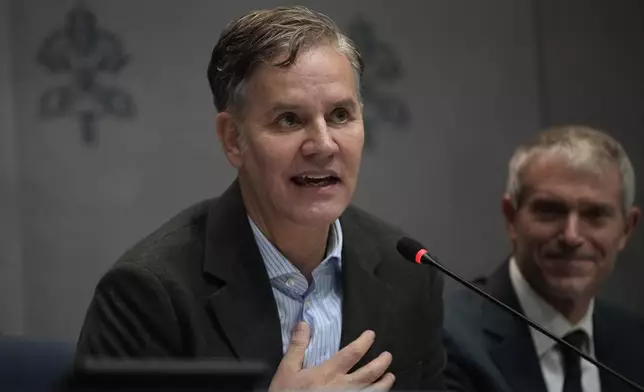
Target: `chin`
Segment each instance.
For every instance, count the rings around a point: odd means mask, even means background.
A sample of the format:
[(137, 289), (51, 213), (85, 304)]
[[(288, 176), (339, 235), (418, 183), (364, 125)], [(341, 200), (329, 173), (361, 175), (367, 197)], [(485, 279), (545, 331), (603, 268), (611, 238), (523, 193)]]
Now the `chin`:
[(548, 291), (551, 296), (560, 300), (569, 300), (574, 301), (580, 299), (586, 298), (592, 290), (591, 278), (587, 277), (550, 277), (547, 283)]
[(291, 215), (294, 221), (304, 226), (322, 226), (329, 225), (339, 218), (346, 208), (346, 205), (332, 204), (315, 205), (303, 206), (299, 208), (294, 208), (289, 215)]

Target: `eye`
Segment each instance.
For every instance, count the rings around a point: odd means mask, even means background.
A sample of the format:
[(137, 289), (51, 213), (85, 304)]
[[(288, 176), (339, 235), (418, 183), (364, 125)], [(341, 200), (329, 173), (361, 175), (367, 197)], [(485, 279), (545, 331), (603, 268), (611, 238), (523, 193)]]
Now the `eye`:
[(350, 113), (344, 108), (338, 108), (333, 111), (329, 117), (329, 121), (334, 124), (341, 124), (345, 123), (350, 120)]
[(559, 217), (564, 216), (568, 213), (568, 208), (564, 204), (556, 202), (550, 201), (539, 200), (532, 203), (530, 210), (539, 217), (543, 219), (555, 219)]
[(597, 222), (610, 217), (612, 215), (610, 209), (602, 206), (594, 206), (589, 208), (588, 208), (583, 211), (583, 216), (587, 219), (591, 221)]
[(296, 114), (291, 112), (288, 112), (283, 114), (278, 117), (276, 123), (281, 127), (287, 128), (291, 128), (301, 124), (301, 120), (299, 118)]

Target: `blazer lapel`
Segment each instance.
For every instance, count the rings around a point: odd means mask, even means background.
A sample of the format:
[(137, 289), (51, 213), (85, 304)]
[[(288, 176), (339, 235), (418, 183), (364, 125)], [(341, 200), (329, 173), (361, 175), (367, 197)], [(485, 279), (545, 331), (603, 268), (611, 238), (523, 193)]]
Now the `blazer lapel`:
[(380, 354), (385, 342), (387, 321), (390, 316), (391, 294), (392, 287), (378, 276), (377, 268), (382, 257), (369, 246), (369, 239), (364, 237), (364, 231), (353, 222), (351, 218), (347, 217), (341, 219), (343, 234), (345, 240), (342, 252), (342, 270), (343, 292), (341, 349), (356, 339), (366, 330), (373, 330), (376, 335), (375, 342), (359, 362), (354, 366), (353, 370), (365, 365)]
[(241, 192), (237, 180), (214, 204), (210, 211), (207, 224), (204, 272), (215, 278), (217, 289), (207, 297), (214, 322), (223, 332), (235, 354), (241, 359), (260, 359), (267, 362), (269, 366), (276, 367), (282, 356), (281, 329), (277, 307), (263, 262), (250, 227), (241, 196)]
[[(518, 391), (527, 391), (543, 392), (547, 391), (534, 345), (528, 327), (525, 323), (506, 313), (493, 303), (486, 301), (483, 306), (484, 329), (489, 339), (489, 351), (493, 360), (513, 390)], [(486, 286), (487, 292), (515, 310), (522, 312), (510, 281), (508, 263), (504, 263), (490, 278)]]

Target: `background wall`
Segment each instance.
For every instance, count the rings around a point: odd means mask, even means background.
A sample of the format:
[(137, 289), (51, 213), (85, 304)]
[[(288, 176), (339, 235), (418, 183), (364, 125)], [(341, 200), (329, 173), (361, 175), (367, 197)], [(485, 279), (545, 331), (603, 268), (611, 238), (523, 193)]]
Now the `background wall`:
[[(0, 41), (1, 202), (2, 222), (0, 330), (75, 341), (96, 282), (125, 249), (187, 205), (222, 192), (234, 177), (218, 146), (213, 127), (214, 110), (205, 75), (211, 49), (225, 23), (251, 9), (295, 2), (251, 1), (220, 2), (191, 0), (84, 1), (104, 31), (93, 42), (86, 24), (78, 24), (72, 39), (59, 32), (76, 0), (3, 0), (0, 17)], [(376, 50), (367, 54), (367, 106), (372, 110), (368, 128), (369, 140), (355, 203), (406, 229), (455, 270), (471, 279), (498, 266), (509, 250), (500, 211), (507, 162), (516, 145), (547, 124), (578, 121), (604, 127), (623, 141), (641, 173), (643, 103), (644, 31), (635, 15), (642, 15), (644, 3), (636, 0), (603, 1), (509, 0), (436, 0), (421, 2), (411, 0), (313, 1), (298, 2), (329, 14), (364, 46), (373, 43)], [(644, 274), (641, 230), (619, 265), (615, 281), (605, 295), (642, 314), (644, 290), (636, 279)], [(82, 80), (94, 98), (73, 100)], [(93, 124), (88, 113), (105, 113)], [(387, 111), (396, 105), (401, 108), (398, 116)]]
[(22, 267), (20, 253), (20, 220), (18, 199), (19, 195), (17, 169), (18, 159), (16, 148), (17, 135), (14, 120), (13, 90), (14, 86), (12, 75), (13, 62), (12, 49), (13, 44), (11, 26), (10, 12), (11, 5), (9, 0), (0, 0), (0, 330), (15, 333), (23, 330), (23, 310), (24, 306), (23, 295)]
[[(584, 123), (607, 130), (623, 144), (634, 166), (639, 183), (637, 187), (636, 204), (644, 206), (644, 80), (644, 2), (637, 0), (620, 0), (609, 4), (600, 0), (569, 0), (563, 1), (550, 0), (538, 2), (542, 48), (543, 79), (540, 84), (543, 95), (543, 121), (552, 124), (569, 122)], [(605, 296), (629, 309), (644, 315), (644, 288), (641, 284), (644, 272), (644, 227), (640, 221), (640, 227), (619, 260), (615, 273), (605, 288)]]

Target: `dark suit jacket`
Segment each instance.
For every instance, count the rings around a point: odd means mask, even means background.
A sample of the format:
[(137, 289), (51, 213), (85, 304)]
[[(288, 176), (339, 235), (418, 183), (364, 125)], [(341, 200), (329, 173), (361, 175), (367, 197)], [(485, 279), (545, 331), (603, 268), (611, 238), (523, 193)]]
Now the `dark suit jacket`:
[[(513, 316), (509, 315), (493, 303), (470, 291), (460, 290), (445, 298), (445, 343), (448, 354), (448, 365), (445, 373), (448, 385), (457, 390), (483, 392), (547, 392), (534, 345), (527, 325)], [(605, 364), (639, 384), (644, 386), (644, 321), (608, 305), (600, 300), (596, 300), (594, 316), (594, 338), (596, 358)], [(523, 313), (510, 280), (507, 261), (480, 287), (517, 311)], [(602, 392), (632, 392), (629, 386), (600, 370)]]
[[(182, 212), (124, 254), (99, 282), (87, 313), (78, 344), (78, 355), (121, 357), (207, 357), (264, 360), (274, 371), (282, 356), (282, 349), (279, 316), (268, 277), (248, 222), (239, 187), (236, 181), (221, 197), (200, 203)], [(442, 371), (445, 364), (445, 354), (442, 342), (442, 281), (434, 270), (408, 262), (396, 252), (396, 243), (402, 233), (374, 217), (351, 206), (341, 217), (344, 245), (342, 252), (343, 296), (341, 348), (353, 341), (367, 328), (376, 332), (375, 343), (357, 366), (362, 366), (387, 349), (393, 356), (391, 369), (397, 377), (395, 388), (405, 389), (441, 389), (443, 384)]]

